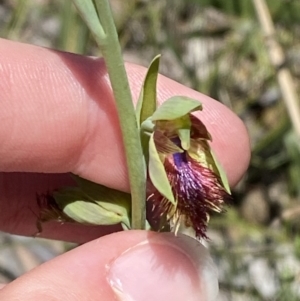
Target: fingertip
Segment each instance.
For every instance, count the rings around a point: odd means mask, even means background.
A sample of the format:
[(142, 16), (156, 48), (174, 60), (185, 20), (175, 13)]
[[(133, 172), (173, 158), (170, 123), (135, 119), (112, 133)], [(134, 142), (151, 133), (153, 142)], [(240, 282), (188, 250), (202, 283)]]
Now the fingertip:
[(83, 245), (44, 264), (9, 284), (0, 293), (0, 297), (4, 300), (14, 300), (22, 295), (22, 300), (64, 300), (68, 301), (74, 300), (74, 295), (79, 300), (129, 300), (133, 301), (168, 300), (180, 301), (185, 300), (197, 300), (210, 301), (218, 292), (216, 272), (215, 268), (205, 248), (194, 239), (184, 236), (177, 237), (170, 233), (158, 233), (143, 231), (127, 231), (109, 235)]

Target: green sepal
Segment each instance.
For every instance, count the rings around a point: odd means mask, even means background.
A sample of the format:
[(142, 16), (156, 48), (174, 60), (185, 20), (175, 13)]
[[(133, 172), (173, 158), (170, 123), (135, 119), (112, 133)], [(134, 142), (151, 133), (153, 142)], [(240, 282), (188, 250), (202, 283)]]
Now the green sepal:
[(140, 130), (140, 136), (143, 152), (145, 162), (148, 162), (149, 160), (149, 141), (150, 137), (154, 131), (155, 124), (154, 126), (154, 124), (149, 118), (142, 122)]
[(120, 223), (124, 224), (126, 228), (130, 228), (130, 206), (131, 198), (129, 194), (106, 187), (81, 178), (73, 175), (73, 177), (80, 187), (67, 187), (54, 192), (53, 196), (58, 205), (65, 214), (72, 219), (80, 223), (94, 225), (111, 225)]
[(175, 96), (170, 98), (160, 105), (157, 109), (153, 114), (151, 118), (152, 121), (167, 120), (174, 120), (182, 117), (190, 113), (198, 110), (202, 110), (202, 104), (198, 101), (188, 97), (182, 96)]
[(225, 190), (230, 194), (230, 188), (226, 174), (221, 165), (218, 161), (214, 153), (211, 149), (207, 141), (203, 140), (197, 140), (199, 141), (194, 141), (190, 148), (188, 152), (191, 157), (202, 165), (210, 169), (217, 175), (220, 177), (221, 183)]
[(156, 86), (158, 74), (160, 58), (160, 55), (157, 55), (151, 62), (146, 75), (140, 94), (138, 102), (136, 108), (136, 115), (138, 127), (148, 118), (155, 112), (157, 106), (156, 95)]
[(225, 189), (227, 193), (231, 194), (231, 192), (227, 176), (225, 171), (222, 166), (217, 159), (215, 154), (210, 148), (210, 152), (215, 166), (215, 170), (216, 170), (221, 180), (222, 184)]
[(163, 164), (156, 149), (156, 147), (154, 141), (154, 137), (155, 136), (151, 135), (149, 141), (149, 176), (151, 180), (152, 183), (159, 192), (174, 205), (176, 205), (176, 203), (166, 172)]

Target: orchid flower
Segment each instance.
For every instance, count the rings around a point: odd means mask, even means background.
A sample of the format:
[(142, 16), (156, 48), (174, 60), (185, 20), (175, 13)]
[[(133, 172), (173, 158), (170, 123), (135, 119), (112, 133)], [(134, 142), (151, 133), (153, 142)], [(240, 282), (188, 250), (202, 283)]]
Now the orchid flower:
[(155, 215), (170, 221), (172, 229), (177, 232), (180, 227), (192, 227), (197, 238), (206, 237), (205, 233), (211, 212), (221, 212), (224, 204), (230, 199), (230, 190), (226, 178), (210, 148), (209, 143), (211, 136), (203, 123), (191, 113), (203, 109), (198, 101), (185, 97), (176, 96), (169, 99), (160, 106), (144, 123), (141, 127), (149, 137), (149, 148), (148, 163), (149, 169), (148, 194), (148, 202), (151, 202), (152, 210)]

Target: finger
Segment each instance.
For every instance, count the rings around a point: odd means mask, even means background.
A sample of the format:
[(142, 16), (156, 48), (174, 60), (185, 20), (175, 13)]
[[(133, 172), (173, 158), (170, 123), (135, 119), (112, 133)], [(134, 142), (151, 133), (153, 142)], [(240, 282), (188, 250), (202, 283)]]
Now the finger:
[[(2, 121), (0, 132), (0, 139), (2, 143), (0, 150), (0, 170), (9, 172), (16, 171), (41, 172), (66, 172), (71, 171), (93, 181), (118, 189), (125, 190), (129, 188), (121, 135), (112, 93), (103, 61), (8, 41), (0, 40), (0, 86), (1, 104), (0, 117)], [(177, 94), (189, 96), (198, 99), (204, 104), (204, 112), (199, 114), (214, 138), (213, 147), (228, 174), (230, 182), (234, 184), (241, 176), (249, 162), (249, 145), (247, 133), (240, 119), (224, 106), (208, 97), (187, 88), (160, 75), (158, 86), (158, 97), (160, 101)], [(133, 95), (136, 100), (146, 70), (138, 66), (128, 64), (127, 69)]]
[(21, 295), (24, 301), (47, 300), (104, 300), (108, 301), (119, 300), (150, 301), (172, 300), (177, 301), (188, 300), (192, 301), (197, 300), (209, 301), (215, 299), (218, 289), (216, 271), (206, 249), (195, 240), (185, 236), (176, 237), (170, 233), (159, 234), (143, 231), (128, 231), (106, 236), (84, 245), (40, 266), (3, 288), (0, 292), (0, 300), (19, 300)]

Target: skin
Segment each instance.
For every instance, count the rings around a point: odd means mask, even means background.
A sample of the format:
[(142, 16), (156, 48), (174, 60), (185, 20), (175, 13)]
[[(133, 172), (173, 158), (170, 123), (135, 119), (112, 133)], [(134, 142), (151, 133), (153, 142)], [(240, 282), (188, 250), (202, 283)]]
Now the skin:
[[(98, 183), (121, 190), (128, 191), (129, 187), (120, 130), (113, 97), (105, 67), (102, 60), (52, 50), (0, 39), (0, 118), (1, 122), (0, 133), (0, 230), (15, 234), (31, 235), (36, 232), (36, 217), (32, 212), (38, 212), (35, 194), (73, 183), (66, 173), (71, 172)], [(101, 300), (116, 300), (103, 274), (106, 264), (131, 246), (143, 241), (148, 234), (144, 231), (134, 231), (111, 234), (117, 231), (120, 227), (88, 227), (80, 225), (60, 225), (56, 223), (48, 223), (44, 225), (42, 236), (50, 238), (81, 243), (95, 240), (55, 259), (21, 277), (0, 291), (0, 300), (16, 300), (21, 293), (34, 287), (36, 291), (21, 300), (40, 300), (41, 296), (46, 300), (69, 300), (66, 291), (74, 286), (78, 291), (78, 300), (97, 300), (100, 296), (97, 288), (101, 287)], [(160, 75), (158, 82), (158, 98), (159, 103), (174, 95), (184, 95), (197, 99), (203, 103), (204, 110), (198, 115), (207, 127), (213, 138), (212, 147), (227, 173), (231, 187), (237, 183), (247, 168), (250, 156), (249, 140), (246, 129), (240, 119), (223, 104)], [(134, 101), (137, 99), (146, 70), (146, 68), (128, 63), (126, 66)], [(81, 286), (62, 276), (61, 270), (71, 261), (86, 256), (87, 253), (91, 260), (86, 266), (78, 266), (76, 272)], [(89, 281), (81, 277), (89, 265)], [(101, 244), (107, 246), (103, 249), (98, 249)], [(43, 289), (47, 286), (47, 294)]]

